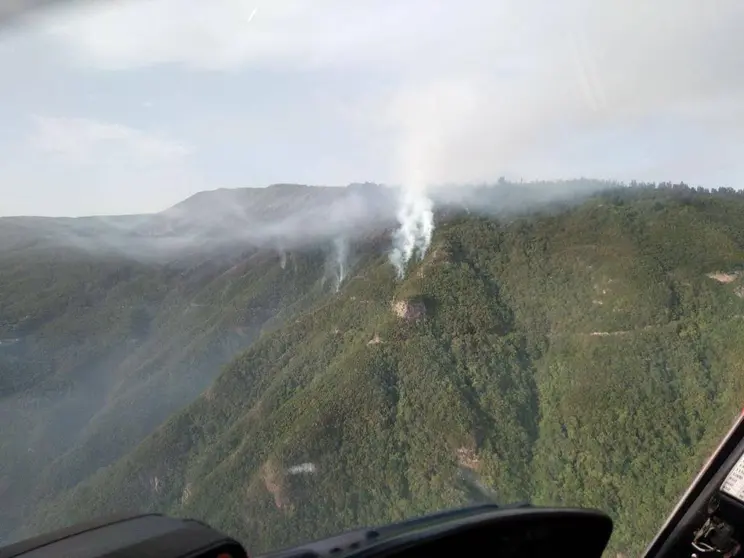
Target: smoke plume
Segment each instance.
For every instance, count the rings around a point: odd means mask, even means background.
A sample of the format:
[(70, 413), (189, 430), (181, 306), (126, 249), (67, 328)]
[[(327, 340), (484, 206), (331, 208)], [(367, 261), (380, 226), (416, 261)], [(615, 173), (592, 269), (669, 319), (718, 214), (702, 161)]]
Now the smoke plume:
[(341, 285), (346, 277), (348, 264), (348, 241), (343, 237), (337, 237), (334, 241), (335, 269), (336, 275), (336, 285), (335, 290), (337, 293), (340, 289)]
[[(458, 162), (458, 146), (467, 136), (471, 129), (477, 103), (477, 90), (472, 83), (459, 80), (439, 82), (428, 82), (406, 89), (392, 100), (390, 117), (397, 128), (398, 145), (396, 155), (397, 173), (402, 183), (402, 188), (397, 215), (399, 226), (393, 237), (393, 247), (389, 257), (401, 279), (404, 275), (407, 264), (415, 255), (423, 259), (434, 232), (433, 203), (429, 192), (435, 185), (434, 181), (449, 180), (450, 162)], [(458, 164), (458, 170), (464, 168)]]
[(393, 235), (393, 248), (390, 254), (390, 261), (395, 266), (399, 279), (404, 277), (407, 264), (414, 255), (423, 258), (429, 246), (434, 229), (433, 206), (431, 199), (427, 197), (425, 188), (403, 188), (398, 216), (399, 227)]

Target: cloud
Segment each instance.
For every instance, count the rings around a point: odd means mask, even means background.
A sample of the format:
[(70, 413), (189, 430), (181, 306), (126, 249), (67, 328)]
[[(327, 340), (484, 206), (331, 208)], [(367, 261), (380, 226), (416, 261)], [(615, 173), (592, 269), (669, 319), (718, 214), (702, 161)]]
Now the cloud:
[(311, 3), (299, 0), (215, 0), (207, 3), (199, 0), (126, 0), (76, 5), (75, 9), (51, 18), (45, 28), (89, 63), (108, 68), (127, 68), (173, 63), (204, 69), (220, 69), (265, 64), (311, 66), (394, 65), (412, 73), (448, 73), (455, 70), (548, 72), (556, 64), (581, 81), (586, 96), (600, 95), (609, 71), (629, 77), (658, 68), (674, 82), (682, 74), (689, 75), (689, 64), (696, 66), (704, 60), (717, 62), (701, 78), (741, 58), (736, 48), (743, 43), (737, 32), (744, 8), (737, 0), (702, 3), (695, 0), (660, 0), (650, 3), (639, 0), (608, 0), (599, 5), (589, 0), (568, 0), (558, 3), (547, 0), (499, 1), (465, 0), (461, 2), (414, 0), (386, 3), (362, 0), (350, 4), (341, 0), (319, 0)]
[(23, 139), (8, 147), (0, 156), (3, 180), (0, 186), (3, 202), (0, 206), (0, 215), (67, 215), (74, 216), (149, 212), (162, 210), (194, 192), (205, 188), (205, 183), (199, 171), (194, 167), (189, 146), (168, 137), (117, 123), (80, 118), (34, 115), (28, 119), (28, 128)]
[(0, 4), (0, 21), (11, 21), (18, 16), (22, 16), (30, 11), (44, 6), (53, 2), (55, 0), (4, 0), (2, 4)]
[[(345, 1), (256, 0), (131, 0), (81, 8), (47, 24), (46, 33), (74, 54), (79, 64), (110, 70), (124, 70), (174, 64), (188, 70), (229, 71), (268, 69), (274, 72), (332, 72), (365, 83), (379, 80), (372, 97), (361, 95), (346, 102), (356, 135), (389, 147), (394, 180), (429, 179), (443, 182), (492, 179), (503, 173), (528, 177), (562, 176), (582, 166), (598, 170), (613, 169), (613, 151), (598, 153), (589, 147), (599, 141), (618, 151), (629, 147), (608, 142), (610, 137), (633, 139), (632, 133), (646, 133), (651, 125), (667, 126), (663, 149), (678, 142), (671, 130), (704, 136), (697, 153), (700, 165), (685, 163), (693, 176), (702, 178), (744, 130), (744, 4), (739, 0), (654, 0), (574, 0), (454, 1), (412, 0), (384, 3), (369, 0)], [(667, 154), (664, 164), (628, 162), (623, 179), (650, 168), (661, 177), (673, 167), (675, 157), (689, 156), (689, 145)], [(720, 164), (738, 165), (726, 154)]]
[[(714, 165), (731, 141), (744, 130), (744, 38), (737, 30), (744, 22), (744, 4), (732, 0), (704, 3), (683, 0), (647, 2), (621, 0), (598, 3), (575, 0), (557, 3), (531, 0), (504, 12), (505, 21), (494, 25), (495, 40), (479, 36), (442, 37), (443, 43), (473, 54), (473, 59), (460, 55), (460, 64), (445, 64), (438, 70), (414, 73), (414, 79), (404, 79), (373, 112), (386, 115), (380, 122), (389, 128), (397, 147), (396, 175), (400, 181), (423, 180), (446, 182), (492, 180), (502, 173), (535, 178), (561, 176), (566, 172), (570, 150), (584, 147), (584, 167), (596, 169), (594, 158), (601, 160), (600, 173), (653, 126), (659, 126), (666, 133), (652, 149), (682, 143), (670, 133), (682, 131), (699, 136), (696, 164), (684, 166), (697, 178), (701, 171)], [(595, 153), (588, 146), (613, 134), (619, 141), (608, 146), (618, 152)], [(676, 166), (668, 159), (653, 177), (658, 180)], [(641, 168), (630, 166), (621, 178), (631, 178)], [(469, 47), (457, 46), (457, 41), (469, 43)]]
[(188, 147), (173, 140), (120, 124), (105, 122), (83, 118), (71, 118), (40, 116), (33, 116), (33, 127), (30, 138), (31, 145), (42, 152), (52, 155), (65, 162), (78, 164), (89, 163), (101, 164), (102, 159), (116, 159), (130, 162), (135, 164), (158, 163), (182, 158), (191, 151)]
[[(307, 2), (299, 0), (217, 0), (206, 2), (199, 0), (126, 0), (78, 6), (67, 13), (55, 13), (45, 26), (46, 31), (72, 49), (84, 63), (107, 69), (127, 69), (172, 63), (199, 69), (224, 69), (251, 66), (289, 66), (294, 68), (345, 67), (359, 63), (388, 65), (396, 60), (421, 64), (422, 48), (431, 47), (436, 55), (430, 62), (441, 65), (441, 42), (466, 31), (472, 37), (473, 14), (466, 1), (462, 12), (451, 3), (410, 0), (393, 3), (382, 3), (364, 0), (353, 3), (330, 0)], [(481, 28), (477, 33), (484, 38), (490, 35), (487, 20), (501, 15), (504, 10), (477, 3), (480, 14), (474, 18)], [(454, 43), (447, 48), (455, 53), (459, 47)]]

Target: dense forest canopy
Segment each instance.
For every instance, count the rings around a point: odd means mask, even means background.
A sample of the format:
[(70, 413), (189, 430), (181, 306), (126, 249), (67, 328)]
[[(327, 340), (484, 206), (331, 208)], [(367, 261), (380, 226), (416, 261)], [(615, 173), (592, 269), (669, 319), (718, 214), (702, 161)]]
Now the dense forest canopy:
[[(0, 251), (0, 494), (0, 536), (11, 538), (111, 512), (153, 510), (201, 518), (242, 539), (254, 553), (360, 525), (382, 523), (492, 495), (500, 502), (590, 506), (605, 510), (617, 521), (612, 550), (638, 554), (657, 528), (744, 402), (744, 193), (728, 188), (709, 190), (678, 184), (617, 184), (575, 180), (570, 197), (551, 196), (549, 183), (521, 185), (505, 182), (439, 194), (433, 241), (423, 260), (412, 262), (401, 281), (388, 261), (390, 218), (374, 184), (361, 189), (378, 200), (379, 217), (359, 234), (347, 234), (347, 274), (337, 274), (332, 237), (309, 238), (291, 247), (257, 243), (220, 245), (210, 242), (160, 260), (75, 248), (49, 250), (37, 234), (29, 248), (23, 220), (0, 220), (0, 230), (14, 231), (14, 241)], [(301, 205), (293, 206), (291, 188), (262, 194), (276, 211), (300, 215), (306, 203), (314, 207), (313, 189), (303, 190)], [(256, 216), (262, 212), (251, 192), (245, 194)]]

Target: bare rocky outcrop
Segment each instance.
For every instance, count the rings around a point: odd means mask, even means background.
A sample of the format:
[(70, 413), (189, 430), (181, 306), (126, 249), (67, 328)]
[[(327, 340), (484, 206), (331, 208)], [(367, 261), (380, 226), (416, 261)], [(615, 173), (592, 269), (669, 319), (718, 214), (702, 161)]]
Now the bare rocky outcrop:
[(376, 345), (382, 343), (382, 341), (379, 335), (380, 334), (375, 334), (373, 338), (369, 340), (367, 344), (370, 345)]
[(394, 300), (392, 304), (393, 310), (398, 317), (409, 321), (418, 320), (426, 315), (426, 306), (422, 301), (402, 300)]
[(289, 503), (283, 491), (283, 481), (280, 469), (274, 461), (270, 459), (261, 467), (261, 477), (264, 483), (266, 489), (273, 497), (275, 505), (278, 509), (282, 509)]
[(475, 471), (479, 470), (480, 464), (480, 460), (477, 456), (476, 452), (469, 448), (463, 447), (457, 448), (457, 458), (459, 466)]
[(715, 272), (707, 274), (707, 278), (708, 277), (722, 283), (726, 284), (735, 281), (740, 274), (739, 272), (734, 272), (728, 273), (718, 271), (720, 272)]

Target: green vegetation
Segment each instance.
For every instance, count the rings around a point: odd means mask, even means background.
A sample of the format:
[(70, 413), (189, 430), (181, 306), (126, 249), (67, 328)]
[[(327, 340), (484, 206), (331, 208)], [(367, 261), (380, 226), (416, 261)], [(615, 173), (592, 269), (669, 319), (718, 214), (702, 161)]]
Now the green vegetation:
[[(152, 292), (152, 304), (139, 303), (139, 311), (107, 319), (133, 332), (183, 329), (191, 338), (186, 358), (198, 359), (209, 344), (202, 332), (237, 324), (239, 311), (263, 317), (284, 310), (201, 394), (120, 459), (79, 476), (82, 482), (60, 482), (27, 513), (20, 535), (112, 512), (154, 510), (201, 518), (242, 539), (253, 552), (283, 546), (365, 524), (376, 524), (467, 502), (474, 496), (468, 477), (473, 473), (504, 502), (529, 499), (532, 503), (590, 506), (608, 511), (617, 521), (611, 549), (633, 554), (642, 550), (744, 402), (744, 274), (744, 197), (729, 189), (713, 192), (667, 185), (610, 190), (574, 206), (499, 219), (460, 214), (440, 215), (433, 243), (424, 260), (411, 265), (406, 279), (398, 282), (386, 257), (384, 234), (352, 248), (357, 263), (337, 294), (323, 284), (325, 259), (311, 251), (296, 254), (297, 267), (283, 269), (261, 250), (239, 261), (252, 280), (227, 284), (216, 278), (197, 285), (175, 279)], [(184, 322), (172, 289), (190, 290), (176, 299), (214, 305), (203, 319)], [(44, 298), (29, 294), (13, 316), (30, 314), (22, 309)], [(296, 472), (291, 467), (312, 462), (315, 472)], [(145, 376), (149, 382), (161, 364), (156, 358)], [(172, 387), (179, 381), (172, 371), (162, 385)], [(44, 382), (59, 375), (38, 371)], [(10, 393), (21, 388), (15, 383), (2, 386)], [(271, 311), (259, 307), (269, 299)]]
[(281, 270), (278, 254), (246, 253), (234, 258), (213, 257), (164, 265), (145, 264), (120, 257), (107, 258), (68, 250), (58, 254), (0, 254), (0, 498), (5, 504), (0, 512), (0, 539), (41, 501), (76, 484), (133, 448), (174, 412), (196, 398), (218, 374), (222, 367), (239, 351), (249, 346), (271, 322), (278, 323), (322, 294), (314, 285), (322, 274), (322, 253), (289, 253), (287, 270)]

